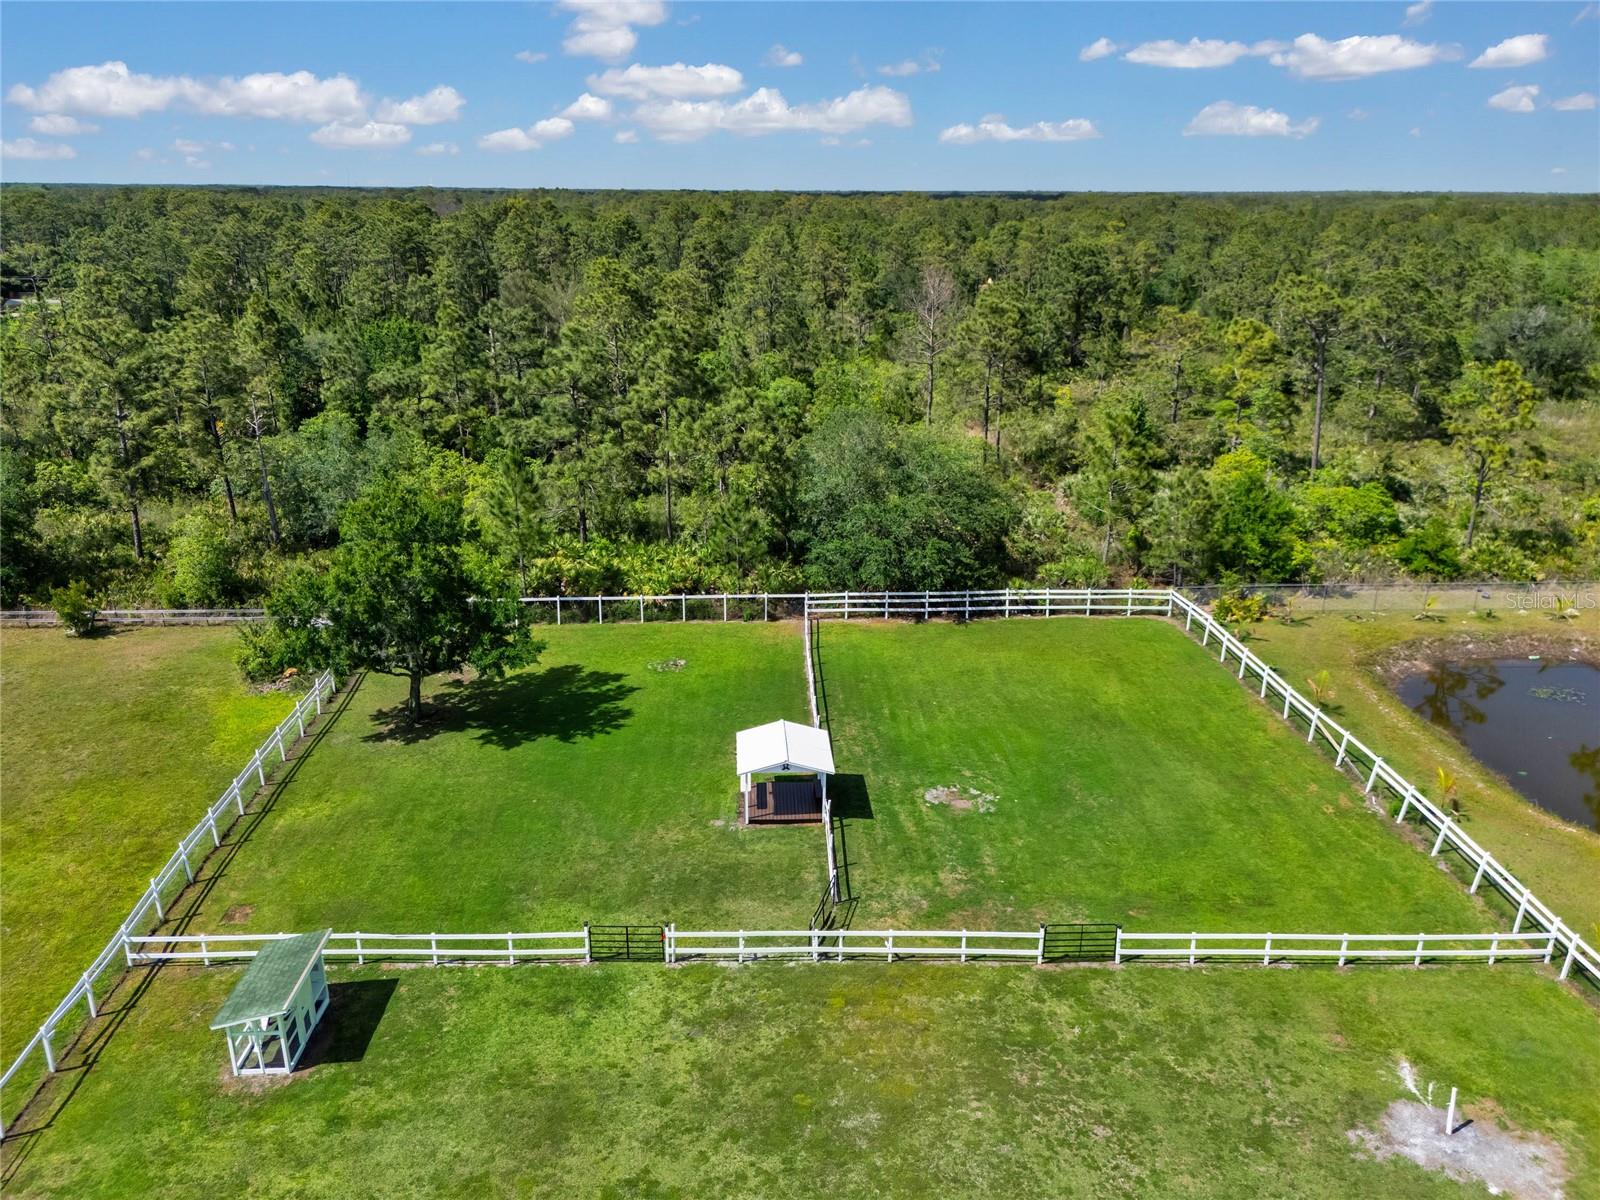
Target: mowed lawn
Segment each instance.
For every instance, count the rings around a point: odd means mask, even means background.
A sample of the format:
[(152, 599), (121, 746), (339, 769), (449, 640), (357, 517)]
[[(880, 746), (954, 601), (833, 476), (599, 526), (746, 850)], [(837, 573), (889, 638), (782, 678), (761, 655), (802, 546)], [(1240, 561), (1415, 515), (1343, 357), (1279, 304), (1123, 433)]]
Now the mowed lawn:
[(249, 693), (234, 666), (235, 632), (220, 628), (131, 629), (88, 639), (69, 638), (60, 630), (6, 630), (0, 637), (0, 988), (0, 1054), (8, 1063), (113, 933), (153, 874), (245, 762), (261, 739), (293, 708), (293, 696)]
[(240, 1086), (228, 1079), (221, 1037), (206, 1028), (239, 971), (166, 969), (139, 998), (70, 1099), (34, 1114), (50, 1126), (7, 1143), (4, 1184), (8, 1197), (258, 1197), (922, 1197), (1456, 1197), (1489, 1194), (1393, 1157), (1379, 1161), (1352, 1143), (1349, 1130), (1376, 1128), (1390, 1103), (1413, 1099), (1399, 1076), (1404, 1061), (1437, 1102), (1458, 1086), (1466, 1117), (1549, 1137), (1565, 1152), (1568, 1197), (1600, 1196), (1600, 1027), (1591, 1008), (1534, 967), (1215, 969), (768, 963), (739, 968), (634, 966), (333, 970), (329, 1038), (291, 1082)]
[(802, 927), (820, 896), (825, 876), (821, 827), (740, 829), (733, 755), (737, 729), (782, 717), (807, 718), (801, 631), (792, 625), (620, 625), (551, 628), (541, 663), (501, 681), (430, 679), (426, 688), (427, 716), (414, 731), (396, 723), (405, 681), (369, 674), (287, 779), (266, 813), (201, 891), (189, 926), (206, 931), (335, 929), (400, 932), (474, 932), (577, 929), (582, 923), (735, 921), (753, 927)]
[[(1486, 928), (1491, 915), (1364, 804), (1357, 784), (1344, 779), (1179, 629), (1158, 620), (1062, 619), (924, 625), (830, 621), (818, 630), (823, 686), (839, 771), (860, 773), (867, 801), (843, 824), (858, 926), (1030, 928), (1037, 922), (1110, 921), (1149, 931), (1324, 932), (1470, 931)], [(960, 805), (927, 802), (929, 788), (960, 788)]]

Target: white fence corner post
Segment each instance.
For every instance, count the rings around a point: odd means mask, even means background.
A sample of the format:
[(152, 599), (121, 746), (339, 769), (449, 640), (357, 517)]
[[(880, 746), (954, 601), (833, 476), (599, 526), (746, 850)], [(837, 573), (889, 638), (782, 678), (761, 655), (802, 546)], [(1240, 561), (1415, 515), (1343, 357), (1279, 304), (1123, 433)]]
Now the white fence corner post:
[(1114, 953), (1114, 964), (1119, 964), (1122, 960), (1122, 931), (1120, 925), (1118, 925), (1115, 932)]
[(593, 963), (592, 952), (592, 945), (590, 924), (586, 921), (583, 926), (584, 948), (584, 961), (587, 963)]
[(88, 1016), (92, 1019), (98, 1017), (92, 983), (89, 973), (85, 971), (80, 980), (84, 988)]
[(1045, 958), (1045, 939), (1046, 927), (1042, 922), (1039, 926), (1037, 956), (1037, 965), (1043, 965)]

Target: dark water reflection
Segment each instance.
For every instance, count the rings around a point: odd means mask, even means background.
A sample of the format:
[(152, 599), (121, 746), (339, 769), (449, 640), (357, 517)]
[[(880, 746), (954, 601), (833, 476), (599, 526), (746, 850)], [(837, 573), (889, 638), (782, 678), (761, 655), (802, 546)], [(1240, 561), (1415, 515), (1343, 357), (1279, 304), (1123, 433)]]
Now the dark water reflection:
[(1447, 662), (1403, 679), (1397, 690), (1403, 701), (1430, 722), (1453, 731), (1479, 760), (1508, 778), (1522, 793), (1548, 811), (1591, 828), (1600, 828), (1600, 668), (1575, 662), (1516, 659)]

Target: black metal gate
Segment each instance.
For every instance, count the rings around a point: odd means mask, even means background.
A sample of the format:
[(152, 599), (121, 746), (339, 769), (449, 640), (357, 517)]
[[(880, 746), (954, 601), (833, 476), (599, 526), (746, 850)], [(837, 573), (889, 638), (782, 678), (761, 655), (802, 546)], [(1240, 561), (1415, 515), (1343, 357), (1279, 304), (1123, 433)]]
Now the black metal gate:
[(662, 925), (594, 925), (589, 928), (590, 957), (596, 961), (665, 962), (664, 931)]
[(1076, 924), (1051, 924), (1045, 926), (1044, 947), (1044, 961), (1049, 962), (1083, 962), (1112, 961), (1115, 956), (1118, 926), (1113, 923), (1080, 923)]

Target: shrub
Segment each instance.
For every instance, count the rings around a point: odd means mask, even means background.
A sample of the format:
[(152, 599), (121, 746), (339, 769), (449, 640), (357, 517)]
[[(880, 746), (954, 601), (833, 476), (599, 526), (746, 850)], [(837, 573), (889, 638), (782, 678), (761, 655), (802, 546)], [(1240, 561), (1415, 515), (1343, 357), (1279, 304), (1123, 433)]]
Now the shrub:
[(171, 607), (226, 607), (240, 598), (244, 587), (238, 567), (240, 549), (236, 533), (222, 516), (201, 510), (190, 514), (177, 521), (165, 564), (167, 577), (161, 593)]
[(93, 631), (98, 611), (98, 605), (89, 595), (87, 585), (81, 580), (53, 590), (49, 599), (49, 605), (55, 612), (59, 620), (72, 636), (89, 636)]
[(1267, 598), (1260, 593), (1246, 595), (1236, 591), (1223, 592), (1212, 605), (1213, 618), (1226, 625), (1259, 622), (1265, 618), (1268, 606)]

